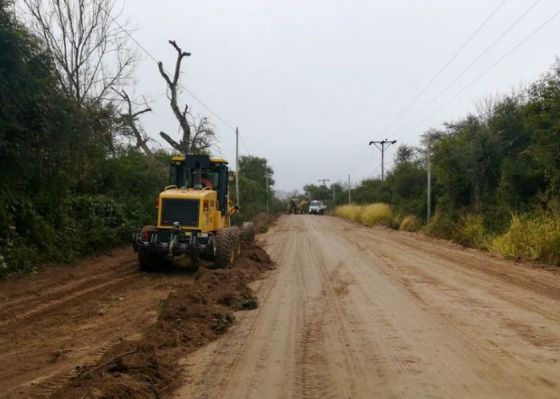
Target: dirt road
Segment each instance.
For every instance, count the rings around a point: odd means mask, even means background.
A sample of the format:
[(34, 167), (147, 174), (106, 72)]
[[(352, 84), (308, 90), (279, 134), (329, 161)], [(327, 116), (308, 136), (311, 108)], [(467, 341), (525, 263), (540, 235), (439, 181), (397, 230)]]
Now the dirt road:
[(392, 397), (557, 398), (560, 394), (560, 273), (505, 261), (489, 255), (405, 233), (367, 228), (334, 218), (293, 215), (282, 217), (276, 227), (264, 236), (268, 252), (277, 263), (277, 270), (256, 287), (261, 303), (257, 311), (245, 313), (234, 331), (182, 360), (189, 375), (175, 397), (180, 398), (355, 398)]

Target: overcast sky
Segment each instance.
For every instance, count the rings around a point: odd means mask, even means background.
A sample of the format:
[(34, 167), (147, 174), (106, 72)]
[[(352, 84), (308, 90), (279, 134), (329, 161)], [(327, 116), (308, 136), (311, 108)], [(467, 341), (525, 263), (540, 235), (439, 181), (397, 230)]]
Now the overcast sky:
[[(486, 75), (452, 101), (447, 101), (560, 9), (558, 0), (543, 0), (435, 102), (430, 102), (533, 4), (534, 0), (508, 0), (474, 39), (424, 94), (402, 114), (403, 109), (446, 63), (503, 0), (232, 0), (133, 0), (125, 3), (125, 14), (136, 28), (134, 35), (147, 50), (171, 69), (176, 55), (166, 40), (173, 39), (192, 54), (184, 66), (183, 84), (230, 125), (239, 126), (242, 137), (241, 153), (266, 157), (274, 168), (277, 188), (283, 190), (297, 189), (320, 178), (342, 181), (350, 173), (354, 182), (380, 174), (380, 153), (367, 143), (374, 139), (397, 139), (399, 143), (418, 144), (419, 134), (475, 110), (475, 100), (486, 96), (506, 93), (536, 79), (550, 68), (560, 51), (560, 17), (551, 22)], [(136, 93), (152, 99), (154, 112), (142, 118), (147, 131), (163, 145), (157, 134), (161, 129), (177, 137), (178, 127), (165, 98), (165, 86), (153, 61), (145, 55), (138, 68)], [(182, 96), (196, 113), (211, 117), (220, 138), (220, 153), (233, 162), (235, 144), (233, 131), (186, 94)], [(389, 166), (396, 147), (388, 150)]]

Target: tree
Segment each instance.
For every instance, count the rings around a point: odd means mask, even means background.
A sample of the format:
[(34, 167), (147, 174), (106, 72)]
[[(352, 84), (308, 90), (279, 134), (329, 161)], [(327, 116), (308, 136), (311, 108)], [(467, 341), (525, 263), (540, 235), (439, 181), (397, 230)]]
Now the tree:
[(153, 110), (146, 104), (144, 108), (140, 109), (134, 109), (135, 105), (125, 90), (118, 93), (124, 102), (124, 111), (121, 112), (117, 120), (118, 127), (122, 135), (128, 138), (132, 138), (135, 142), (135, 148), (143, 150), (145, 154), (153, 158), (153, 153), (147, 144), (150, 139), (141, 126), (138, 121), (138, 118), (142, 115)]
[(190, 114), (188, 114), (192, 128), (192, 135), (190, 152), (193, 154), (208, 154), (213, 146), (214, 147), (217, 140), (214, 127), (207, 117), (203, 117), (199, 116), (195, 117)]
[(179, 100), (178, 98), (181, 86), (180, 79), (183, 60), (191, 54), (182, 50), (180, 46), (174, 41), (169, 40), (169, 44), (176, 50), (177, 54), (174, 71), (172, 78), (166, 71), (161, 60), (158, 64), (158, 68), (161, 75), (166, 82), (171, 109), (179, 124), (182, 131), (182, 139), (178, 142), (164, 132), (159, 133), (172, 147), (181, 153), (202, 154), (207, 154), (216, 141), (216, 137), (214, 129), (208, 118), (192, 115), (187, 104), (183, 107), (179, 105)]
[(58, 83), (65, 93), (83, 107), (87, 103), (98, 105), (103, 102), (114, 100), (114, 89), (118, 89), (130, 83), (138, 55), (127, 46), (127, 32), (114, 21), (121, 13), (115, 8), (115, 0), (23, 0), (30, 17), (30, 24), (33, 30), (42, 40), (56, 66), (56, 75)]
[(169, 42), (177, 52), (177, 56), (174, 71), (172, 79), (165, 70), (162, 61), (158, 63), (159, 72), (166, 82), (168, 90), (168, 96), (171, 108), (182, 130), (182, 140), (178, 143), (173, 140), (164, 131), (159, 134), (177, 150), (182, 153), (189, 153), (191, 146), (191, 130), (187, 116), (188, 112), (188, 105), (185, 105), (183, 111), (179, 106), (178, 101), (179, 81), (181, 73), (181, 68), (184, 58), (189, 57), (191, 54), (182, 50), (175, 41), (170, 40)]
[(413, 159), (415, 151), (414, 147), (407, 145), (403, 144), (398, 147), (396, 155), (394, 161), (396, 165), (403, 163), (409, 162)]
[(240, 157), (239, 164), (239, 175), (240, 197), (241, 212), (244, 219), (248, 219), (262, 212), (266, 212), (266, 201), (268, 196), (269, 203), (272, 203), (274, 182), (273, 177), (273, 171), (265, 158), (245, 155)]

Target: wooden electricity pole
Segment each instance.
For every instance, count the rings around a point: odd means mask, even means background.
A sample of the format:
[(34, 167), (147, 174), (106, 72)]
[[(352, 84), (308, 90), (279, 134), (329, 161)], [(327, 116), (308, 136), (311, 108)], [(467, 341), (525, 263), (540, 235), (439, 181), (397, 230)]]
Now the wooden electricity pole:
[(375, 145), (381, 152), (382, 157), (381, 158), (381, 180), (384, 181), (384, 153), (386, 149), (397, 142), (396, 140), (390, 141), (387, 139), (379, 141), (371, 141), (370, 140), (369, 145)]
[(429, 224), (431, 217), (431, 162), (430, 157), (431, 155), (429, 150), (428, 149), (427, 162), (427, 221)]
[(350, 175), (348, 175), (348, 204), (351, 205), (351, 184)]
[(236, 192), (236, 198), (237, 206), (240, 206), (239, 189), (239, 129), (237, 126), (236, 131), (236, 167), (235, 176), (236, 184), (235, 188)]

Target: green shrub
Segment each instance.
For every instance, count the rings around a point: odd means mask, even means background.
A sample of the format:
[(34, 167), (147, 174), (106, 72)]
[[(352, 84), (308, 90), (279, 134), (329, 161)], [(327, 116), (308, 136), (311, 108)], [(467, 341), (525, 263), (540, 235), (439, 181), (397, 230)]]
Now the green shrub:
[(457, 226), (457, 224), (452, 217), (450, 217), (447, 213), (437, 210), (431, 219), (429, 223), (423, 228), (423, 232), (430, 236), (446, 239), (452, 239)]
[(513, 215), (508, 230), (503, 234), (493, 239), (489, 244), (490, 250), (506, 257), (511, 257), (515, 258), (520, 257), (558, 265), (560, 265), (560, 214), (554, 214), (541, 212), (535, 215)]
[(379, 224), (390, 224), (392, 214), (391, 209), (389, 205), (384, 203), (375, 203), (362, 207), (360, 214), (360, 221), (365, 224), (369, 226), (373, 226)]
[(462, 217), (453, 235), (452, 239), (462, 245), (479, 249), (485, 249), (487, 246), (488, 235), (484, 225), (483, 218), (479, 215), (469, 215)]
[(422, 222), (414, 215), (407, 215), (401, 222), (399, 226), (399, 230), (411, 232), (415, 232), (421, 229), (422, 225)]

